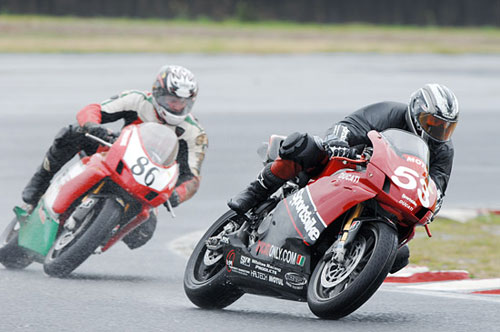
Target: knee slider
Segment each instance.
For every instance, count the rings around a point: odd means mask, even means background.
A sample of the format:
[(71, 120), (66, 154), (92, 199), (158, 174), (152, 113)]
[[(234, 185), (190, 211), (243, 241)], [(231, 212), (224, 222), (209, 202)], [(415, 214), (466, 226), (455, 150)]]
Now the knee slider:
[(283, 141), (281, 146), (279, 150), (279, 154), (282, 159), (292, 160), (300, 154), (305, 148), (307, 144), (307, 134), (302, 134), (298, 132), (295, 132), (290, 135)]
[(318, 145), (314, 137), (308, 134), (303, 134), (296, 132), (287, 137), (284, 141), (280, 149), (280, 156), (282, 159), (291, 160), (297, 162), (305, 169), (307, 169), (316, 166), (324, 152)]

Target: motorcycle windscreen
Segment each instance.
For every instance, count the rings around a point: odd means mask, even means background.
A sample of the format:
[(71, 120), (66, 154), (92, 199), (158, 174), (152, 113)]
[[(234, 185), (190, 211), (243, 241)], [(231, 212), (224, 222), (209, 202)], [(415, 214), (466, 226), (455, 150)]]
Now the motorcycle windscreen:
[(405, 160), (407, 155), (415, 156), (425, 163), (427, 170), (429, 167), (430, 153), (427, 145), (424, 140), (420, 137), (402, 130), (394, 129), (389, 129), (380, 133), (386, 140), (397, 154)]
[(18, 244), (23, 247), (31, 250), (43, 256), (46, 256), (53, 244), (55, 240), (59, 225), (55, 220), (51, 218), (49, 213), (45, 207), (42, 199), (35, 209), (34, 209), (32, 214), (28, 216), (26, 220), (22, 220), (22, 218), (17, 211), (16, 213), (20, 222), (20, 228), (18, 238)]
[(139, 125), (140, 136), (145, 150), (153, 162), (167, 167), (171, 165), (176, 159), (178, 151), (178, 141), (177, 137), (173, 131), (164, 125), (150, 122)]

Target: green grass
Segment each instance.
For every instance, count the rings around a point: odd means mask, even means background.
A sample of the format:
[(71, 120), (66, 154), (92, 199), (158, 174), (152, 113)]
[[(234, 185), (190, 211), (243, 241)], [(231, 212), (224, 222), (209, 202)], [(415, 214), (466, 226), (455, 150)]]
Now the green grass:
[(290, 22), (244, 22), (233, 20), (218, 22), (205, 19), (192, 20), (180, 19), (171, 20), (153, 19), (60, 17), (28, 15), (14, 15), (0, 14), (0, 52), (75, 52), (79, 53), (100, 52), (140, 52), (163, 53), (195, 52), (210, 53), (287, 53), (352, 52), (403, 53), (500, 53), (500, 29), (491, 27), (475, 28), (451, 28), (404, 26), (387, 26), (360, 24), (301, 24)]
[(430, 226), (433, 237), (429, 239), (423, 228), (418, 228), (417, 235), (409, 244), (411, 251), (410, 263), (427, 266), (433, 270), (445, 270), (456, 269), (469, 271), (472, 278), (500, 278), (500, 216), (484, 216), (464, 223), (442, 219), (435, 220)]

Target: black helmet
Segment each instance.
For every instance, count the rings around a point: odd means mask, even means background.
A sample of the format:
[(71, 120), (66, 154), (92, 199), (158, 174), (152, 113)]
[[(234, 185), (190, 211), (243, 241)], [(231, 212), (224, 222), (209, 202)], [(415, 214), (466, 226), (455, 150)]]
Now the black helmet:
[(162, 67), (159, 72), (153, 85), (152, 91), (153, 97), (153, 104), (160, 117), (167, 123), (173, 125), (177, 125), (181, 123), (190, 112), (195, 100), (198, 90), (198, 85), (192, 73), (184, 67), (171, 65)]
[(416, 134), (421, 136), (426, 139), (429, 137), (436, 141), (443, 142), (449, 140), (457, 124), (458, 120), (459, 110), (457, 98), (452, 91), (443, 85), (437, 84), (426, 84), (424, 87), (418, 90), (411, 95), (408, 107), (407, 121), (410, 127)]

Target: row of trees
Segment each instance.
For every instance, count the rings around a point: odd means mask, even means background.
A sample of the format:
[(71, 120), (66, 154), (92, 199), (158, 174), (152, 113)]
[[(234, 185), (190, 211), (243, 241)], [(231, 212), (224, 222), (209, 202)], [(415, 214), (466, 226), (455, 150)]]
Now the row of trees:
[(0, 11), (6, 13), (46, 14), (53, 15), (99, 16), (178, 18), (189, 18), (193, 19), (204, 17), (216, 20), (234, 18), (246, 21), (271, 20), (281, 20), (303, 22), (334, 23), (359, 22), (382, 24), (440, 25), (451, 26), (500, 26), (500, 0), (82, 0), (0, 0)]

